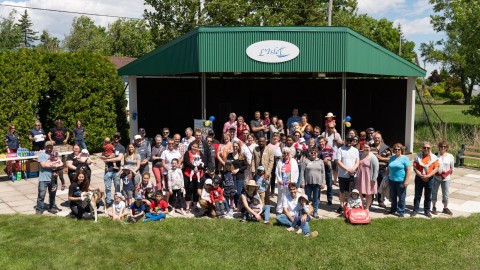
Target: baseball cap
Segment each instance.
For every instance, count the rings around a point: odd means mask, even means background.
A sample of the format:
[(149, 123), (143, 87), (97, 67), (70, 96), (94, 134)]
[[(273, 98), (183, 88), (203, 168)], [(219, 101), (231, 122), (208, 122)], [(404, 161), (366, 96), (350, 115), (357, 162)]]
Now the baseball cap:
[(375, 132), (375, 129), (372, 127), (370, 127), (366, 129), (367, 134), (369, 132)]
[(205, 185), (212, 185), (213, 184), (212, 179), (206, 179), (205, 181)]
[(143, 199), (141, 194), (136, 194), (135, 196), (135, 200), (142, 200)]
[(353, 189), (351, 193), (354, 193), (359, 194), (359, 191), (357, 189)]
[(115, 132), (113, 136), (114, 137), (121, 137), (121, 136), (120, 132)]
[(257, 169), (257, 171), (264, 171), (265, 170), (263, 166), (258, 166)]
[(53, 146), (52, 142), (51, 141), (47, 141), (45, 144), (45, 147), (49, 146)]
[(304, 143), (305, 141), (305, 139), (304, 138), (300, 138), (299, 141), (300, 143)]
[(86, 154), (89, 155), (89, 151), (86, 149), (82, 149), (81, 152), (82, 154)]
[(259, 195), (257, 195), (259, 194), (255, 195), (254, 194), (253, 199), (260, 201), (261, 201), (261, 199)]
[(134, 138), (134, 140), (142, 139), (141, 135), (135, 135)]

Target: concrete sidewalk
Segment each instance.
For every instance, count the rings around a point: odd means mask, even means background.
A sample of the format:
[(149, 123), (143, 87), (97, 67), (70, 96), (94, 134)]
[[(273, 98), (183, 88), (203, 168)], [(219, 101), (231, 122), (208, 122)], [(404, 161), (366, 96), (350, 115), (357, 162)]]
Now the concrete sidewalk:
[[(467, 216), (471, 214), (480, 212), (480, 171), (471, 169), (461, 168), (457, 168), (453, 174), (453, 180), (450, 186), (449, 203), (449, 209), (453, 212), (454, 216)], [(25, 214), (35, 214), (35, 208), (38, 191), (38, 178), (12, 182), (4, 175), (0, 177), (0, 214), (12, 214), (16, 213)], [(319, 213), (322, 217), (329, 218), (339, 217), (335, 211), (338, 207), (338, 187), (334, 186), (334, 198), (333, 205), (329, 206), (326, 203), (325, 189), (322, 193)], [(91, 167), (92, 171), (91, 188), (99, 188), (105, 190), (103, 178), (104, 172), (104, 165), (101, 160), (93, 156), (95, 163)], [(62, 191), (59, 189), (56, 196), (56, 202), (59, 208), (64, 209), (55, 215), (59, 216), (66, 216), (70, 211), (68, 205), (68, 190), (69, 182), (68, 177), (65, 173), (65, 179), (67, 188)], [(410, 214), (413, 207), (414, 183), (414, 173), (407, 190), (407, 213)], [(371, 211), (372, 218), (391, 217), (393, 215), (387, 215), (387, 210), (378, 207), (375, 201)], [(437, 209), (440, 213), (443, 207), (441, 201), (441, 190), (439, 190), (437, 205)], [(423, 209), (421, 209), (417, 217), (424, 218)], [(440, 214), (433, 217), (449, 217), (448, 215)], [(45, 210), (44, 215), (53, 215)], [(48, 204), (48, 193), (44, 202)], [(172, 216), (184, 217), (177, 213)], [(273, 198), (274, 205), (277, 198)], [(423, 207), (423, 198), (420, 204)], [(389, 206), (388, 199), (385, 203)], [(194, 217), (191, 214), (186, 217)]]

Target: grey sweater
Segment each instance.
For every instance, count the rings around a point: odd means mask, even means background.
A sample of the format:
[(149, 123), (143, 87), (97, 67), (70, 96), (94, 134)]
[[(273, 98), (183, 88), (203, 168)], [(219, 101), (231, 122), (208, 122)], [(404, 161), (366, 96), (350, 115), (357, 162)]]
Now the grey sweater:
[(312, 161), (309, 159), (305, 159), (301, 164), (301, 169), (300, 176), (299, 185), (303, 184), (307, 185), (308, 184), (314, 184), (321, 185), (325, 184), (325, 173), (324, 164), (323, 160), (319, 159)]

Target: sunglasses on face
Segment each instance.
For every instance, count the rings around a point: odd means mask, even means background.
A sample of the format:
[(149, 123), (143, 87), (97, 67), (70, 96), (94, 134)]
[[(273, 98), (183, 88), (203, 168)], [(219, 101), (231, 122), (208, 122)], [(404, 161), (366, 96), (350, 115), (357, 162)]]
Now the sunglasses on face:
[(401, 149), (394, 149), (394, 151), (401, 151)]

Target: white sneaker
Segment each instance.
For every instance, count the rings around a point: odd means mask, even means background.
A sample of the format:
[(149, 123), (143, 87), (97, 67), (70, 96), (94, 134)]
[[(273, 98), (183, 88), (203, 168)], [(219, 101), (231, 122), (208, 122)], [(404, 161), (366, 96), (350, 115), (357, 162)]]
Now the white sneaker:
[(296, 233), (299, 234), (303, 233), (302, 232), (302, 229), (298, 229)]
[(296, 230), (294, 229), (296, 228), (291, 227), (287, 228), (287, 232), (288, 230), (290, 232)]

